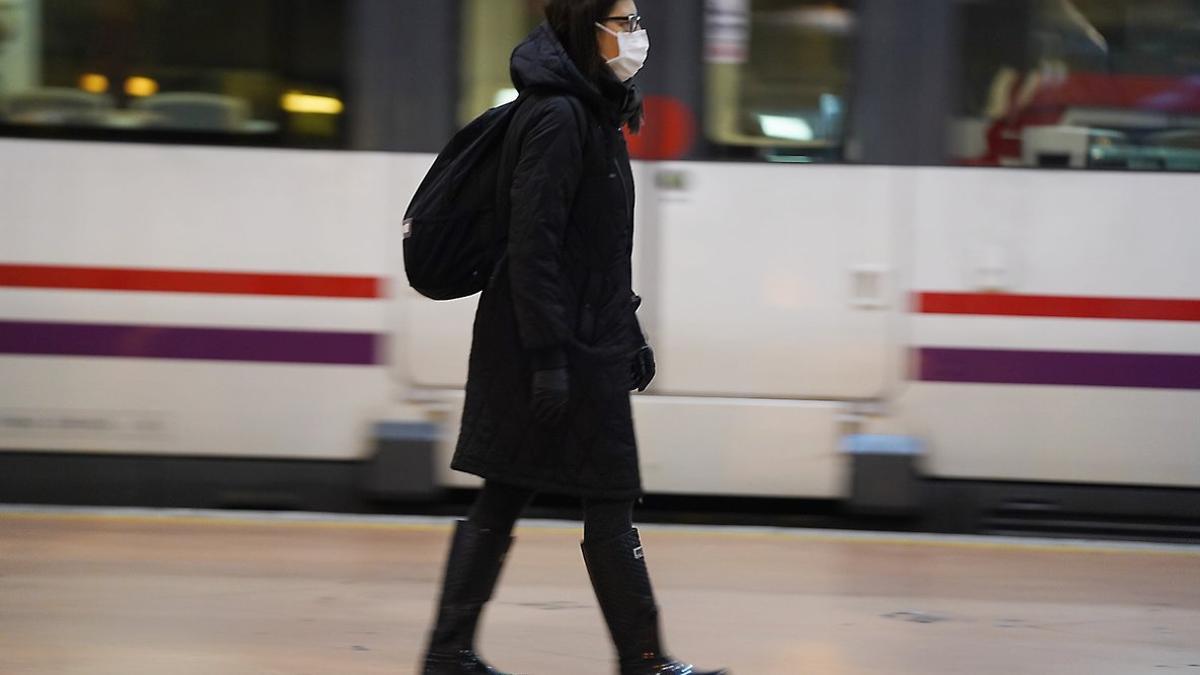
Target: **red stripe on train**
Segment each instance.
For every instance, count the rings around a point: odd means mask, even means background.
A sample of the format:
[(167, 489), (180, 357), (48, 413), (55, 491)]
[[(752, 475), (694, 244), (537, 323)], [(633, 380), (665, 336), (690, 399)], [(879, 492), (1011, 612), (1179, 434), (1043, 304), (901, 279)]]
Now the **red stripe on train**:
[(1185, 321), (1191, 322), (1200, 321), (1200, 300), (1022, 295), (994, 293), (984, 294), (927, 292), (916, 294), (916, 304), (918, 313), (931, 314), (1108, 319), (1131, 320)]
[(383, 296), (383, 280), (371, 277), (204, 271), (0, 264), (0, 287), (72, 289), (155, 292), (351, 298), (378, 298)]

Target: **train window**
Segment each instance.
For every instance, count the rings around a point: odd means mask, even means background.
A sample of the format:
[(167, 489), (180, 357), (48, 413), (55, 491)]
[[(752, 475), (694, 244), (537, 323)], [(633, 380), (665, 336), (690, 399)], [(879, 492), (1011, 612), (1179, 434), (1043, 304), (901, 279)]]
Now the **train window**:
[(462, 89), (458, 98), (458, 124), (467, 124), (485, 110), (513, 100), (517, 95), (509, 75), (509, 58), (513, 48), (542, 21), (544, 0), (468, 0), (463, 4), (461, 54), (462, 71), (461, 76)]
[(963, 80), (951, 132), (953, 159), (963, 164), (1086, 168), (1200, 171), (1200, 0), (990, 0), (964, 5), (961, 13)]
[(343, 147), (345, 90), (344, 83), (345, 3), (340, 0), (219, 0), (189, 1), (151, 0), (0, 0), (0, 125), (10, 134), (242, 143), (310, 147)]
[(707, 0), (705, 48), (707, 65), (706, 133), (718, 156), (749, 157), (788, 162), (837, 161), (842, 157), (851, 69), (854, 56), (855, 15), (851, 2), (822, 0)]
[(463, 6), (462, 22), (461, 59), (462, 66), (460, 100), (458, 115), (460, 124), (464, 125), (486, 110), (516, 98), (517, 94), (512, 85), (509, 68), (510, 56), (514, 47), (543, 20), (544, 0), (466, 0)]

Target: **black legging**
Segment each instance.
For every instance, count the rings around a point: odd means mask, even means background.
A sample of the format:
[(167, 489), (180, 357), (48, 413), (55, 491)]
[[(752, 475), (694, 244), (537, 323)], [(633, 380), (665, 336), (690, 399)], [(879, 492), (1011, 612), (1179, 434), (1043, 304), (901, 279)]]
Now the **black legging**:
[[(478, 528), (506, 533), (510, 532), (522, 512), (535, 495), (536, 491), (488, 480), (479, 494), (468, 515), (468, 520)], [(604, 541), (627, 533), (632, 527), (634, 500), (583, 499), (584, 541), (595, 542)]]

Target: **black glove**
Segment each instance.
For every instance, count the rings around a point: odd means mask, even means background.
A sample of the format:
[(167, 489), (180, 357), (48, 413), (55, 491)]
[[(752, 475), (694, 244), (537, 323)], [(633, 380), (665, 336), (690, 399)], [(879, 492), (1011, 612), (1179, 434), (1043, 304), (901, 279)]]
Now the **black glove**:
[(534, 418), (540, 424), (551, 426), (560, 422), (565, 412), (569, 398), (569, 377), (566, 367), (535, 371), (532, 378), (532, 388), (531, 405)]
[(652, 348), (648, 345), (644, 345), (634, 355), (631, 367), (631, 389), (635, 389), (640, 392), (644, 392), (655, 377), (656, 371), (656, 364)]

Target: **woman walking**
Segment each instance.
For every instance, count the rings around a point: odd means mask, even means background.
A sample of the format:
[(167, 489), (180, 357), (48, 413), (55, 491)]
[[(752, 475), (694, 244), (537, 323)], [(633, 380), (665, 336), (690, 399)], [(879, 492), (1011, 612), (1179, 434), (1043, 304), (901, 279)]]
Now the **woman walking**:
[(702, 673), (665, 655), (659, 638), (658, 613), (631, 510), (642, 491), (629, 392), (646, 388), (655, 374), (654, 358), (635, 316), (640, 301), (631, 289), (634, 193), (623, 128), (640, 129), (641, 97), (628, 82), (644, 63), (650, 45), (633, 0), (550, 0), (544, 22), (513, 52), (511, 70), (515, 86), (528, 97), (515, 113), (510, 132), (521, 134), (501, 164), (512, 167), (507, 251), (480, 299), (475, 322), (464, 413), (452, 468), (484, 477), (485, 484), (467, 519), (457, 524), (446, 566), (438, 613), (424, 664), (424, 675), (500, 674), (477, 655), (474, 642), (481, 609), (491, 597), (512, 538), (513, 525), (536, 491), (580, 496), (584, 509), (583, 558), (616, 649), (621, 675), (720, 675), (726, 671)]

